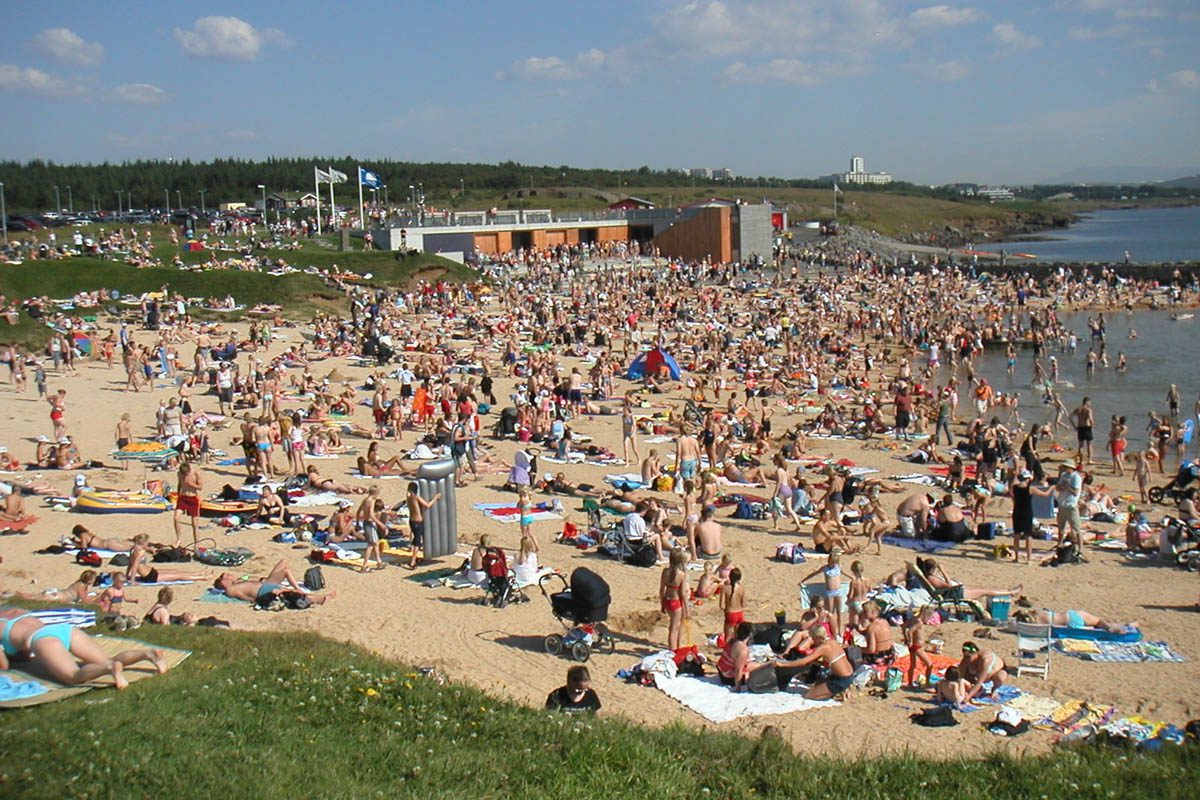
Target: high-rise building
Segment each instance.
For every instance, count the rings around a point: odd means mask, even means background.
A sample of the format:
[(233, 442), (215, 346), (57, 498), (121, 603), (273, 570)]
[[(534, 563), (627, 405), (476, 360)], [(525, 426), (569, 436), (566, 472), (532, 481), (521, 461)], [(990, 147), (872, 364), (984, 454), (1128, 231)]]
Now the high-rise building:
[(850, 173), (865, 173), (865, 159), (860, 156), (852, 155), (851, 160)]
[(892, 180), (890, 174), (882, 172), (868, 173), (865, 168), (865, 157), (852, 155), (850, 163), (851, 167), (850, 171), (841, 175), (841, 180), (848, 184), (889, 184)]

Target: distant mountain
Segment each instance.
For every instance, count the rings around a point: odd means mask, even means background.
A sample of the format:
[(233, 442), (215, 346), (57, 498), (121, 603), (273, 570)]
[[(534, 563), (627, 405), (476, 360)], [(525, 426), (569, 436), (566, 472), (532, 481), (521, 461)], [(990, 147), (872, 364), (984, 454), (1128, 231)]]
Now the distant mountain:
[(1188, 177), (1183, 177), (1168, 181), (1164, 181), (1161, 185), (1165, 187), (1190, 189), (1191, 188), (1200, 188), (1200, 174), (1196, 174)]
[(1200, 167), (1111, 166), (1109, 167), (1080, 167), (1043, 182), (1049, 184), (1074, 184), (1078, 183), (1097, 184), (1133, 184), (1166, 181), (1178, 178), (1182, 175), (1200, 175)]

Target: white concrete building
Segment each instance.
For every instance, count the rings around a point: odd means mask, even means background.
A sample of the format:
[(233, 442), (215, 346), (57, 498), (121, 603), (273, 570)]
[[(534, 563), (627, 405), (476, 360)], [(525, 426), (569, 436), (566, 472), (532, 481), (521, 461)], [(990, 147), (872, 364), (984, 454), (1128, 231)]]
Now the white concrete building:
[(868, 173), (865, 168), (865, 158), (861, 156), (851, 155), (850, 171), (841, 175), (841, 180), (848, 184), (887, 184), (892, 182), (892, 176), (884, 172)]

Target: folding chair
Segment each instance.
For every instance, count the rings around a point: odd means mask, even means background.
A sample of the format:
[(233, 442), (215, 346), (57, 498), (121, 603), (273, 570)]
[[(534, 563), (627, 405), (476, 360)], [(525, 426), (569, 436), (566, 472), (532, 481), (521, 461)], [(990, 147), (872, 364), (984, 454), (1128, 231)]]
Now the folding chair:
[(977, 619), (984, 620), (991, 618), (979, 603), (963, 598), (961, 594), (961, 587), (954, 587), (947, 589), (939, 589), (933, 586), (921, 570), (910, 562), (905, 562), (909, 578), (918, 587), (929, 593), (937, 608), (958, 611), (965, 607), (971, 611)]
[[(1039, 675), (1043, 680), (1047, 680), (1050, 667), (1050, 656), (1052, 649), (1052, 627), (1048, 624), (1028, 623), (1016, 622), (1015, 626), (1017, 637), (1017, 647), (1019, 662), (1017, 668), (1017, 676), (1027, 673)], [(1023, 663), (1028, 659), (1037, 659), (1039, 654), (1045, 652), (1044, 660), (1040, 663)]]

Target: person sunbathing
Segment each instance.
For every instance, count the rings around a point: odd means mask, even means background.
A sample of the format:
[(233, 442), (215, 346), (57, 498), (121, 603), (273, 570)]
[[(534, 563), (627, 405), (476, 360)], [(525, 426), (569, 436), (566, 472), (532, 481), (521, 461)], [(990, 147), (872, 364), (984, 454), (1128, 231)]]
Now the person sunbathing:
[(381, 460), (378, 451), (378, 442), (373, 441), (369, 446), (365, 457), (361, 456), (357, 459), (359, 471), (363, 476), (378, 477), (385, 475), (404, 475), (409, 473), (403, 467), (403, 456), (396, 455), (386, 460)]
[(4, 501), (3, 508), (0, 512), (0, 518), (9, 521), (19, 521), (26, 518), (23, 496), (14, 485), (6, 483), (0, 483), (0, 494), (4, 494)]
[(98, 572), (89, 569), (82, 572), (79, 578), (65, 589), (61, 590), (50, 588), (41, 592), (31, 593), (19, 593), (20, 597), (30, 600), (39, 600), (48, 602), (85, 603), (96, 597), (97, 593), (94, 588), (98, 578)]
[(356, 487), (338, 482), (331, 478), (321, 476), (318, 469), (315, 465), (308, 465), (306, 475), (309, 486), (323, 492), (331, 492), (343, 494), (365, 494), (368, 490), (363, 487)]
[(1057, 612), (1049, 609), (1018, 609), (1013, 614), (1013, 618), (1018, 622), (1049, 625), (1077, 630), (1094, 629), (1118, 635), (1137, 631), (1139, 623), (1131, 622), (1120, 624), (1107, 622), (1096, 615), (1089, 612), (1072, 609)]
[(765, 485), (766, 478), (760, 465), (741, 467), (731, 460), (727, 459), (722, 470), (721, 477), (731, 483), (749, 485)]
[(287, 524), (287, 510), (285, 505), (277, 492), (268, 489), (262, 492), (255, 514), (259, 521), (278, 526), (283, 526)]
[(144, 661), (151, 662), (159, 674), (165, 673), (168, 669), (163, 650), (148, 648), (124, 650), (110, 657), (83, 631), (66, 623), (47, 624), (32, 614), (19, 609), (0, 610), (0, 669), (9, 669), (14, 661), (36, 658), (39, 664), (55, 680), (66, 685), (78, 685), (90, 682), (106, 674), (112, 675), (117, 690), (128, 687), (128, 681), (123, 675), (124, 667)]
[(152, 566), (152, 546), (149, 541), (149, 535), (143, 533), (134, 537), (134, 546), (130, 552), (130, 562), (126, 570), (126, 578), (131, 581), (144, 584), (149, 583), (180, 581), (191, 581), (197, 578), (207, 577), (208, 571), (204, 570), (200, 573), (195, 573), (174, 569), (160, 569)]
[(935, 559), (916, 558), (916, 568), (934, 589), (956, 595), (958, 599), (971, 600), (987, 599), (996, 596), (1019, 596), (1024, 586), (1020, 584), (1011, 589), (993, 589), (978, 587), (968, 587), (957, 581), (950, 579), (943, 569)]
[(132, 540), (116, 537), (105, 538), (96, 534), (83, 525), (78, 524), (73, 527), (70, 535), (73, 544), (82, 550), (92, 549), (119, 552), (129, 552), (135, 544)]
[(262, 605), (267, 605), (272, 597), (281, 595), (287, 592), (304, 593), (313, 604), (321, 605), (336, 596), (336, 591), (331, 591), (321, 595), (307, 594), (302, 584), (289, 569), (285, 560), (280, 560), (264, 578), (239, 579), (232, 573), (224, 572), (214, 580), (213, 586), (232, 598)]

